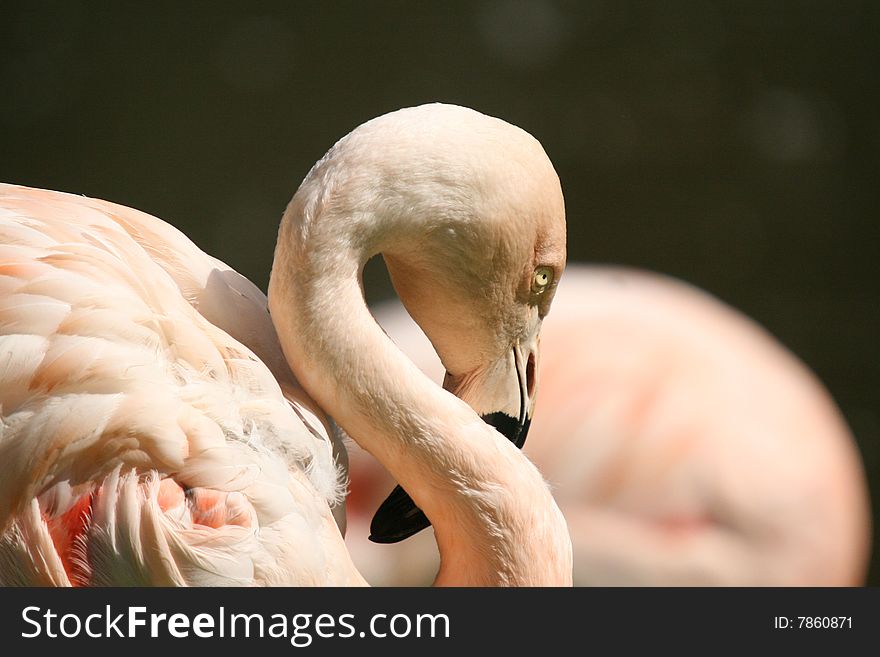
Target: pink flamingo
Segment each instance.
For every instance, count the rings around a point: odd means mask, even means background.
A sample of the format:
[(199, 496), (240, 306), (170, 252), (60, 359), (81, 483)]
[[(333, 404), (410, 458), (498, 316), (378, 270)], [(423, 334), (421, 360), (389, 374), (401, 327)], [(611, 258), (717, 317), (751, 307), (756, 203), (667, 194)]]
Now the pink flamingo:
[[(630, 270), (569, 265), (545, 324), (540, 369), (541, 399), (525, 450), (548, 478), (569, 525), (574, 546), (574, 583), (588, 585), (851, 585), (863, 583), (867, 567), (870, 520), (865, 476), (852, 438), (832, 399), (812, 374), (760, 327), (719, 301), (694, 288), (668, 278)], [(437, 559), (428, 535), (390, 549), (368, 545), (355, 530), (348, 539), (355, 559), (375, 582), (402, 584), (421, 583)], [(428, 341), (395, 303), (375, 308), (376, 316), (402, 348), (436, 381), (443, 373)], [(361, 453), (352, 454), (351, 520), (356, 526), (363, 504), (389, 487), (383, 472)]]
[[(538, 334), (566, 259), (564, 209), (558, 177), (538, 141), (515, 126), (462, 107), (430, 105), (394, 112), (365, 123), (337, 143), (309, 172), (283, 215), (268, 298), (232, 269), (200, 251), (183, 234), (154, 217), (109, 202), (3, 184), (0, 193), (0, 584), (45, 585), (155, 584), (172, 585), (363, 584), (332, 513), (341, 516), (343, 454), (325, 412), (390, 471), (403, 488), (377, 513), (374, 538), (393, 541), (433, 523), (441, 559), (436, 584), (477, 585), (570, 585), (571, 544), (565, 523), (540, 473), (513, 443), (523, 441), (533, 408)], [(401, 297), (434, 341), (449, 373), (445, 391), (421, 374), (375, 324), (362, 297), (360, 278), (364, 262), (379, 252), (385, 256)]]

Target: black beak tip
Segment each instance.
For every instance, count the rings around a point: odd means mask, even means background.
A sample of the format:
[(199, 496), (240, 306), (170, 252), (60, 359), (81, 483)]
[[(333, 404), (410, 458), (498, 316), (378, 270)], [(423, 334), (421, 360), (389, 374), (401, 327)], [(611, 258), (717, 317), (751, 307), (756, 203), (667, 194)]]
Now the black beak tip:
[(398, 485), (380, 506), (374, 516), (371, 523), (369, 540), (375, 543), (388, 544), (399, 542), (430, 526), (430, 522), (423, 512), (416, 506), (414, 502), (404, 489)]

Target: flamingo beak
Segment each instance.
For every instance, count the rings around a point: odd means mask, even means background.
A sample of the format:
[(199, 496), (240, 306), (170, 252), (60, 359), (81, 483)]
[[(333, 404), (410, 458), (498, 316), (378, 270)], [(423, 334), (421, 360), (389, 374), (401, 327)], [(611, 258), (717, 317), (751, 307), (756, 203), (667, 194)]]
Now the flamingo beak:
[(492, 426), (500, 433), (506, 437), (520, 449), (523, 447), (527, 436), (531, 421), (531, 417), (529, 416), (519, 419), (510, 416), (502, 412), (494, 412), (480, 417), (483, 421)]
[[(518, 448), (522, 448), (526, 439), (534, 406), (535, 379), (537, 344), (525, 348), (515, 347), (509, 355), (479, 377), (480, 385), (462, 387), (448, 372), (443, 387), (466, 401), (476, 410), (488, 407), (501, 409), (480, 414), (481, 419), (507, 438)], [(403, 488), (398, 485), (380, 506), (372, 519), (369, 540), (376, 543), (386, 544), (399, 542), (430, 526), (430, 521)]]

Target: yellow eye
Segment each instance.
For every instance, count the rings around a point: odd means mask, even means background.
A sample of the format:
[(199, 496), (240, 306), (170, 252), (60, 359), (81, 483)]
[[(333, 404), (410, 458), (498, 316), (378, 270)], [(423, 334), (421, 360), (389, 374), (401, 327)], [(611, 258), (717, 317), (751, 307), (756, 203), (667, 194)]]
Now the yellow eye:
[(534, 273), (533, 280), (533, 292), (540, 294), (550, 285), (553, 279), (553, 272), (551, 268), (547, 267), (537, 267)]

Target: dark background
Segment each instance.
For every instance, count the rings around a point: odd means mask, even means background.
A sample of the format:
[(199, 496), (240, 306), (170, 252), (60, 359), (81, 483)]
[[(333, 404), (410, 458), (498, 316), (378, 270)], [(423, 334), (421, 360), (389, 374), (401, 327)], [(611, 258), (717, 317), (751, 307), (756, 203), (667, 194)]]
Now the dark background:
[[(758, 320), (816, 371), (834, 395), (858, 440), (873, 491), (875, 514), (880, 505), (880, 232), (878, 228), (880, 137), (880, 2), (665, 2), (493, 0), (481, 2), (250, 2), (235, 10), (216, 3), (117, 3), (111, 8), (75, 1), (0, 3), (0, 180), (97, 196), (158, 215), (265, 288), (279, 215), (309, 167), (334, 141), (365, 120), (396, 108), (438, 100), (466, 105), (522, 126), (541, 140), (560, 174), (568, 206), (570, 260), (621, 263), (665, 272), (701, 286)], [(371, 266), (366, 280), (371, 300), (391, 294), (380, 268)], [(880, 584), (876, 546), (870, 582)]]

